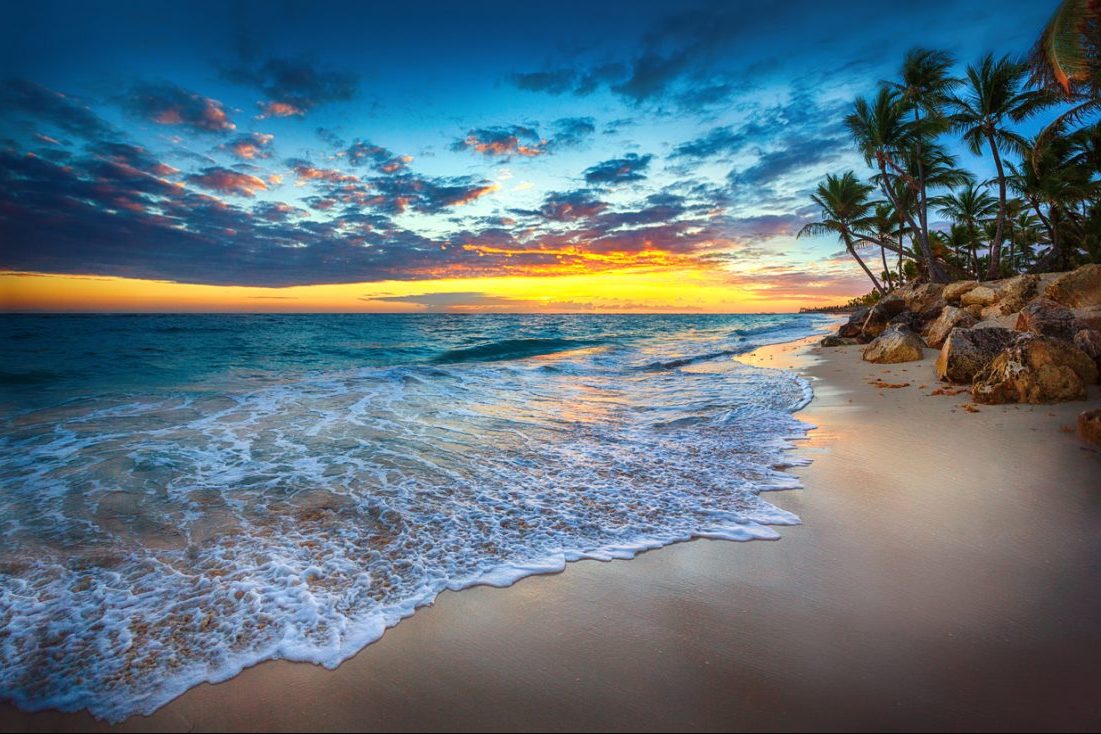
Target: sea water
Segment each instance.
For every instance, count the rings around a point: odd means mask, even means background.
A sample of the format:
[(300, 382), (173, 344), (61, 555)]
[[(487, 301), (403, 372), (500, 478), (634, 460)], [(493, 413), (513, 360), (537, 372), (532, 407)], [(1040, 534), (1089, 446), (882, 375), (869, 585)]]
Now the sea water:
[(797, 523), (799, 519), (761, 499), (761, 491), (796, 487), (796, 480), (778, 469), (784, 449), (809, 428), (791, 415), (810, 400), (810, 386), (794, 373), (739, 364), (733, 356), (761, 345), (810, 335), (824, 320), (812, 315), (660, 316), (409, 315), (0, 315), (0, 695), (27, 709), (85, 710), (110, 721), (152, 711), (199, 682), (223, 680), (262, 660), (280, 658), (334, 667), (443, 591), (479, 584), (508, 585), (529, 574), (559, 571), (571, 560), (628, 558), (642, 550), (696, 537), (742, 540), (778, 537), (770, 526)]

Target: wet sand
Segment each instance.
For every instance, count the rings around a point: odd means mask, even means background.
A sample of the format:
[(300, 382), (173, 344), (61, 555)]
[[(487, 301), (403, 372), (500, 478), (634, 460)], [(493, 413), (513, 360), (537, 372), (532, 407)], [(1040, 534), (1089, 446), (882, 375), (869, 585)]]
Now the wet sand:
[[(771, 493), (770, 501), (801, 516), (804, 525), (781, 528), (781, 541), (740, 543), (700, 540), (648, 552), (630, 561), (573, 563), (562, 574), (526, 578), (508, 589), (482, 587), (444, 594), (335, 671), (284, 662), (264, 663), (223, 684), (198, 686), (150, 717), (133, 717), (117, 731), (174, 730), (700, 730), (1101, 730), (1101, 457), (1064, 430), (1086, 406), (1101, 406), (1098, 388), (1091, 388), (1090, 401), (1054, 406), (982, 406), (974, 415), (961, 409), (968, 395), (934, 396), (933, 351), (920, 363), (880, 366), (860, 362), (858, 346), (821, 351), (803, 342), (758, 350), (748, 361), (799, 369), (813, 379), (817, 398), (800, 416), (819, 427), (792, 455), (814, 461), (796, 470), (806, 489)], [(0, 706), (0, 728), (6, 731), (107, 730), (88, 715), (28, 714)], [(867, 383), (877, 378), (910, 387), (880, 390)]]

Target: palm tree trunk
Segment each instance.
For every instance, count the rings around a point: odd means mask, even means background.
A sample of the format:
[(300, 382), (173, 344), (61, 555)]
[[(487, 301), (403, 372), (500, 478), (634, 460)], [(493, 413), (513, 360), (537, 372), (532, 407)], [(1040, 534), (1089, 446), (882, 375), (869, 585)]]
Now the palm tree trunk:
[(882, 286), (868, 267), (857, 253), (852, 243), (851, 235), (845, 233), (844, 237), (847, 250), (850, 254), (858, 263), (871, 280), (876, 290), (883, 296), (886, 292)]
[(1006, 180), (1002, 163), (996, 144), (992, 135), (988, 134), (987, 137), (997, 171), (999, 187), (999, 207), (994, 240), (990, 244), (990, 260), (987, 275), (989, 279), (997, 279), (1000, 275), (1000, 254), (1004, 231), (1007, 207), (1007, 189)]
[(879, 163), (881, 174), (881, 187), (888, 199), (898, 212), (902, 213), (913, 231), (917, 233), (917, 238), (919, 242), (922, 256), (926, 261), (927, 271), (931, 282), (947, 282), (947, 278), (933, 259), (927, 238), (923, 237), (920, 227), (915, 223), (912, 215), (901, 207), (890, 186), (890, 179), (887, 173), (885, 160), (881, 156)]
[(891, 271), (888, 265), (886, 257), (886, 249), (881, 243), (880, 247), (881, 257), (883, 268), (883, 274), (886, 279), (888, 290), (893, 289), (894, 285), (891, 281)]

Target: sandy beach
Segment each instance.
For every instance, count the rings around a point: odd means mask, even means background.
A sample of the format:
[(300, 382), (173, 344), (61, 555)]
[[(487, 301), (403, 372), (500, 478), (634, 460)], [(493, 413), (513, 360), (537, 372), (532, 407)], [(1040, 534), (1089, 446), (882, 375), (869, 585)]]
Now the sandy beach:
[[(481, 587), (443, 595), (333, 672), (305, 664), (266, 662), (221, 685), (200, 685), (149, 717), (133, 717), (117, 731), (470, 730), (1022, 730), (1096, 730), (1100, 727), (1101, 611), (1101, 454), (1084, 447), (1069, 428), (1086, 403), (1047, 406), (982, 406), (977, 414), (963, 410), (967, 394), (934, 396), (933, 349), (922, 362), (875, 366), (860, 361), (860, 346), (823, 350), (806, 341), (761, 349), (745, 359), (760, 365), (798, 369), (813, 379), (816, 399), (799, 417), (819, 427), (791, 456), (813, 462), (795, 469), (805, 489), (772, 493), (770, 501), (801, 516), (803, 525), (781, 528), (781, 541), (741, 543), (699, 540), (648, 552), (630, 561), (573, 563), (561, 574), (526, 578), (508, 589)], [(0, 708), (0, 728), (6, 731), (90, 731), (111, 729), (87, 715), (31, 714)], [(1096, 385), (1087, 405), (1101, 405)], [(877, 379), (907, 387), (876, 388)]]

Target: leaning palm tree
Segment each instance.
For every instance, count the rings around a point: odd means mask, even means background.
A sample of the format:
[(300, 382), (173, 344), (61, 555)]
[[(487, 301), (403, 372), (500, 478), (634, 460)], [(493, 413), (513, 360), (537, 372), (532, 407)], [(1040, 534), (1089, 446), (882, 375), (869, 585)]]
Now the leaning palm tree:
[(870, 214), (860, 223), (862, 231), (866, 233), (879, 247), (883, 269), (883, 276), (888, 290), (895, 288), (894, 277), (888, 264), (886, 254), (892, 244), (901, 251), (901, 245), (895, 239), (897, 232), (897, 216), (894, 206), (888, 202), (879, 201), (874, 203)]
[(840, 176), (829, 174), (818, 186), (811, 198), (821, 211), (821, 220), (807, 224), (798, 232), (797, 237), (834, 234), (843, 242), (848, 252), (857, 262), (871, 280), (876, 291), (883, 295), (886, 291), (856, 251), (857, 231), (867, 228), (867, 216), (873, 204), (867, 198), (873, 187), (861, 182), (851, 170)]
[(984, 190), (970, 183), (957, 190), (934, 198), (932, 202), (947, 219), (963, 228), (970, 253), (970, 263), (972, 272), (975, 277), (981, 279), (979, 270), (977, 249), (983, 226), (998, 211), (999, 203)]
[(999, 191), (999, 206), (994, 236), (990, 244), (988, 277), (997, 278), (1000, 272), (1000, 255), (1007, 214), (1007, 183), (1002, 157), (1002, 151), (1022, 152), (1026, 146), (1024, 139), (1007, 126), (1010, 121), (1019, 122), (1049, 102), (1049, 97), (1043, 93), (1025, 88), (1027, 69), (1025, 65), (1006, 56), (996, 60), (988, 53), (979, 63), (968, 67), (963, 94), (951, 96), (949, 105), (953, 112), (952, 118), (953, 126), (960, 134), (973, 154), (982, 155), (984, 145), (989, 147), (996, 168)]
[(900, 95), (900, 102), (910, 110), (912, 117), (913, 150), (911, 157), (915, 163), (913, 173), (916, 184), (917, 213), (922, 239), (927, 240), (929, 235), (928, 216), (928, 182), (925, 162), (926, 152), (929, 143), (948, 128), (944, 110), (949, 94), (960, 82), (950, 74), (955, 60), (946, 52), (920, 48), (914, 48), (907, 52), (902, 65), (899, 82), (886, 82), (887, 86), (895, 90)]
[(878, 183), (890, 203), (906, 216), (907, 223), (915, 233), (931, 281), (943, 282), (945, 277), (931, 254), (928, 241), (910, 209), (900, 205), (891, 181), (899, 178), (916, 191), (917, 184), (904, 167), (904, 161), (914, 142), (914, 128), (907, 122), (906, 108), (899, 95), (888, 87), (881, 87), (872, 99), (859, 98), (854, 102), (853, 111), (845, 118), (845, 124), (869, 166), (874, 166), (879, 172)]

